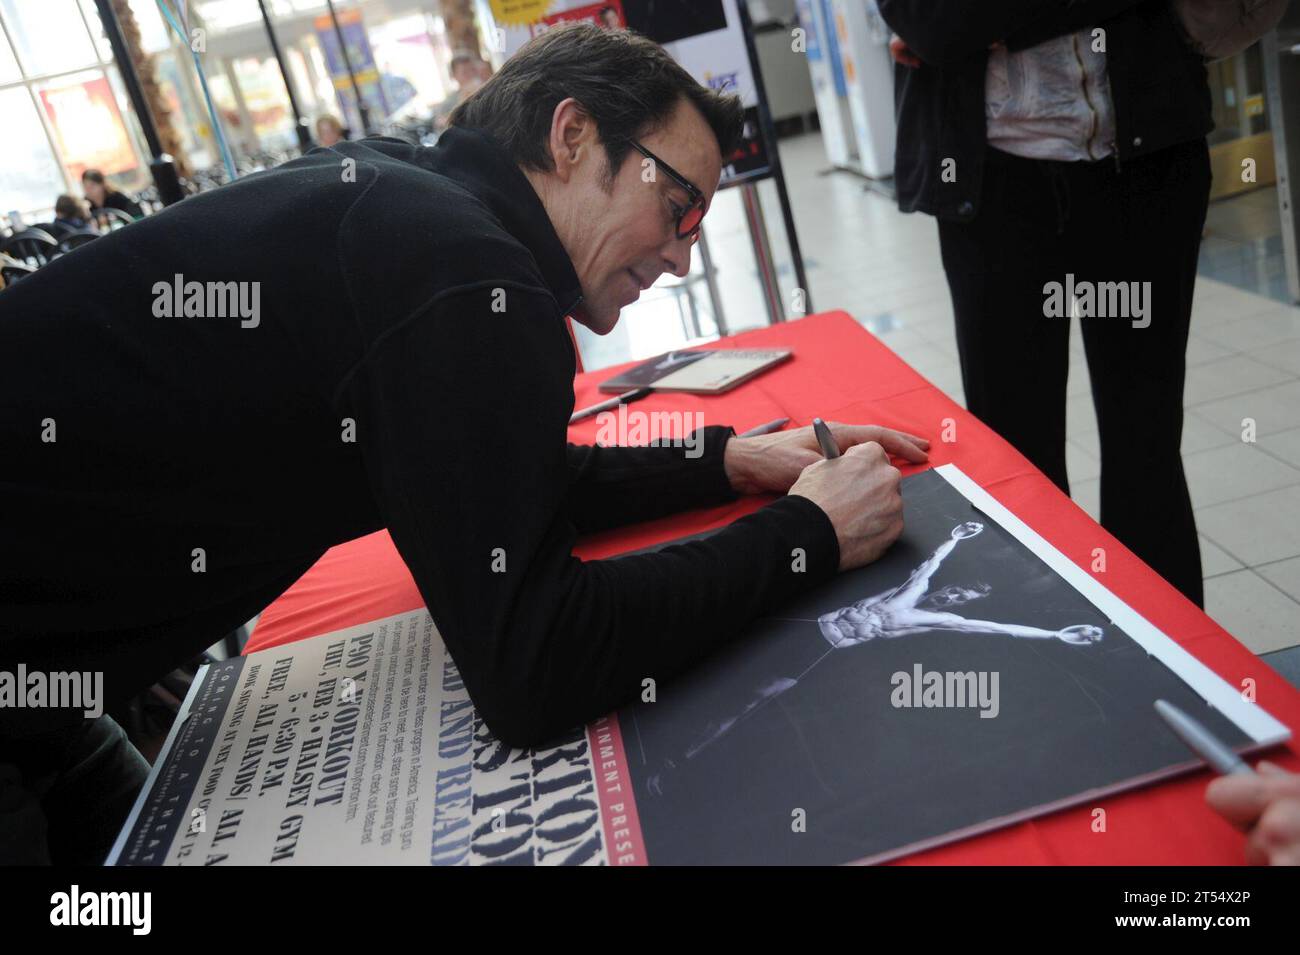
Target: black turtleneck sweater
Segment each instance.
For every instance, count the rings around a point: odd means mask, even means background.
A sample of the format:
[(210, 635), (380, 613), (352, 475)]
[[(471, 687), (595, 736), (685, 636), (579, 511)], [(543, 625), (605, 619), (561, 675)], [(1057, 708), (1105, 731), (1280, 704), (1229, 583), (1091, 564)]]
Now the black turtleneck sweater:
[[(730, 429), (708, 427), (703, 456), (688, 460), (681, 448), (606, 449), (566, 446), (575, 360), (563, 319), (581, 299), (579, 280), (533, 188), (503, 150), (481, 133), (453, 128), (431, 149), (381, 139), (341, 144), (177, 204), (56, 260), (0, 297), (0, 667), (104, 671), (109, 701), (136, 691), (258, 613), (333, 545), (387, 526), (490, 729), (510, 744), (532, 745), (632, 699), (646, 677), (663, 681), (737, 634), (747, 619), (834, 573), (839, 551), (829, 519), (807, 498), (786, 497), (709, 538), (638, 556), (583, 563), (570, 553), (578, 534), (732, 498), (721, 462)], [(244, 283), (244, 313), (207, 318), (175, 313), (176, 283)], [(807, 571), (793, 573), (795, 547), (806, 551)]]

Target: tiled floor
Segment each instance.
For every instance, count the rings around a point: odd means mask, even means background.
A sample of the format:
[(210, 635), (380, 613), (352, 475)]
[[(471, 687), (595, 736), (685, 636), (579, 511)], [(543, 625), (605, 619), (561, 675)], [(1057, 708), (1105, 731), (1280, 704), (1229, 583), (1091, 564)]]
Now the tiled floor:
[(1268, 186), (1212, 203), (1207, 218), (1204, 238), (1200, 252), (1199, 271), (1204, 276), (1284, 302), (1288, 300), (1283, 253), (1281, 223), (1276, 186)]
[[(1202, 275), (1197, 287), (1186, 393), (1187, 417), (1182, 449), (1201, 536), (1208, 612), (1255, 653), (1266, 654), (1277, 669), (1300, 673), (1300, 362), (1300, 309)], [(844, 173), (830, 173), (817, 135), (782, 141), (781, 150), (815, 309), (842, 308), (850, 312), (914, 367), (957, 400), (963, 400), (948, 292), (940, 261), (936, 227), (931, 217), (900, 214), (891, 200), (865, 191), (860, 180)], [(738, 194), (719, 193), (706, 226), (729, 331), (766, 323)], [(657, 299), (628, 308), (617, 332), (603, 340), (582, 335), (583, 359), (590, 369), (676, 347), (693, 335), (671, 291), (656, 290)], [(1100, 475), (1098, 438), (1077, 322), (1073, 330), (1068, 406), (1067, 449), (1073, 497), (1096, 518)], [(760, 186), (787, 297), (794, 289), (773, 184)], [(693, 289), (705, 337), (716, 333), (702, 282)], [(1254, 420), (1255, 440), (1242, 440), (1246, 419)]]

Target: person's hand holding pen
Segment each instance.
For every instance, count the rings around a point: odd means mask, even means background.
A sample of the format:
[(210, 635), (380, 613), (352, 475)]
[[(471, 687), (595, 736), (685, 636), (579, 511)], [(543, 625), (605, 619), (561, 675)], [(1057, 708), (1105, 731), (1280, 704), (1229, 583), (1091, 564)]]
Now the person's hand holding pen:
[(1245, 853), (1247, 863), (1259, 865), (1300, 865), (1300, 774), (1290, 773), (1267, 761), (1256, 764), (1256, 772), (1221, 776), (1210, 784), (1206, 792), (1206, 802), (1234, 826), (1247, 834)]
[[(808, 466), (823, 460), (824, 456), (812, 425), (753, 437), (738, 436), (729, 439), (724, 455), (724, 465), (731, 484), (740, 493), (788, 492)], [(915, 435), (878, 426), (827, 423), (840, 453), (868, 442), (874, 443), (890, 455), (915, 463), (927, 462), (928, 440)]]
[(875, 561), (902, 532), (902, 502), (899, 490), (900, 472), (890, 464), (890, 455), (917, 464), (927, 462), (929, 442), (922, 437), (877, 426), (830, 423), (829, 435), (839, 459), (827, 460), (812, 426), (750, 438), (729, 439), (723, 459), (733, 488), (743, 493), (784, 492), (810, 499), (824, 511), (835, 528), (840, 547), (840, 570), (846, 570)]
[(1268, 761), (1260, 761), (1254, 770), (1226, 743), (1184, 710), (1166, 700), (1155, 700), (1154, 709), (1172, 732), (1211, 768), (1221, 774), (1206, 790), (1206, 802), (1230, 823), (1247, 834), (1245, 853), (1247, 863), (1259, 865), (1300, 865), (1300, 775), (1290, 773)]

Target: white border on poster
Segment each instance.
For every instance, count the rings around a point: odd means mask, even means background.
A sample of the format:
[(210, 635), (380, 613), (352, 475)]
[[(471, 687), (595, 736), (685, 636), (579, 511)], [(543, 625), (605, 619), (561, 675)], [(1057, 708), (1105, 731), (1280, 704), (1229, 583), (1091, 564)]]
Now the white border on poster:
[(160, 774), (171, 757), (177, 738), (190, 717), (193, 704), (211, 669), (209, 665), (205, 664), (200, 667), (190, 685), (189, 690), (173, 722), (165, 742), (156, 756), (145, 783), (104, 864), (108, 866), (115, 866), (128, 840), (144, 807), (151, 797)]
[(1284, 742), (1292, 736), (1290, 730), (1256, 703), (1247, 702), (1237, 690), (1189, 653), (1029, 527), (953, 464), (945, 464), (934, 469), (974, 505), (998, 523), (1086, 598), (1152, 656), (1159, 660), (1211, 706), (1232, 722), (1259, 746)]

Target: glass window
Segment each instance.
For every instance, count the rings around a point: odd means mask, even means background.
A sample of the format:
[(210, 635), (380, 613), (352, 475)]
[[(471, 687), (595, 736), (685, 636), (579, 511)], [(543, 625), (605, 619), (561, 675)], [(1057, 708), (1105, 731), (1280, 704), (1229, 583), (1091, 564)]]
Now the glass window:
[(200, 19), (213, 34), (222, 33), (235, 28), (261, 21), (261, 12), (255, 0), (197, 0), (190, 7), (199, 14), (197, 19), (191, 13), (191, 24)]
[(130, 0), (129, 4), (139, 29), (141, 38), (141, 45), (146, 53), (156, 53), (168, 48), (171, 29), (166, 23), (154, 0)]
[(171, 115), (172, 126), (181, 138), (182, 149), (192, 170), (205, 168), (214, 161), (198, 131), (208, 129), (206, 112), (200, 112), (200, 106), (191, 100), (182, 77), (182, 70), (193, 70), (191, 62), (183, 53), (180, 61), (172, 54), (168, 53), (155, 56), (155, 73), (162, 93)]
[(0, 6), (9, 35), (24, 71), (28, 76), (73, 70), (96, 64), (99, 60), (75, 0), (0, 0)]
[(152, 178), (148, 170), (148, 159), (150, 155), (143, 133), (118, 70), (114, 67), (110, 67), (105, 70), (115, 97), (119, 115), (125, 127), (129, 142), (133, 149), (135, 164), (114, 175), (114, 184), (120, 188), (135, 191), (152, 182)]
[(244, 122), (228, 76), (224, 73), (208, 72), (207, 77), (209, 90), (232, 153), (240, 153), (246, 149), (249, 133), (245, 128)]
[(51, 209), (58, 195), (66, 191), (66, 184), (54, 157), (29, 92), (25, 87), (0, 91), (0, 116), (4, 117), (4, 128), (6, 161), (0, 164), (0, 211), (7, 213), (13, 210), (24, 212)]
[(7, 39), (0, 32), (0, 83), (7, 83), (19, 80), (22, 76)]
[[(439, 52), (424, 15), (416, 14), (379, 23), (368, 30), (379, 67), (390, 113), (402, 116), (427, 116), (449, 93), (446, 73), (439, 64)], [(442, 44), (445, 48), (445, 38), (438, 37)]]
[(84, 169), (95, 168), (110, 176), (134, 172), (139, 164), (109, 79), (102, 70), (93, 70), (34, 84), (33, 90), (45, 112), (71, 179), (79, 180)]
[(246, 57), (233, 61), (234, 69), (253, 128), (254, 136), (262, 149), (273, 151), (290, 147), (297, 142), (293, 130), (293, 121), (282, 76), (275, 60)]
[(296, 13), (305, 12), (316, 13), (326, 8), (325, 0), (272, 0), (272, 9), (275, 17), (288, 17)]
[[(129, 0), (129, 5), (140, 32), (141, 44), (146, 53), (156, 53), (168, 49), (171, 30), (164, 20), (155, 0)], [(94, 0), (79, 0), (100, 57), (105, 63), (113, 60), (112, 49), (103, 31), (102, 24)]]
[(97, 52), (101, 61), (107, 62), (113, 59), (111, 46), (103, 30), (98, 11), (93, 0), (79, 0)]

